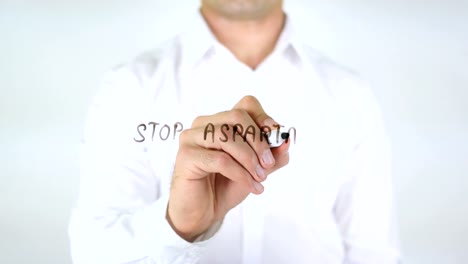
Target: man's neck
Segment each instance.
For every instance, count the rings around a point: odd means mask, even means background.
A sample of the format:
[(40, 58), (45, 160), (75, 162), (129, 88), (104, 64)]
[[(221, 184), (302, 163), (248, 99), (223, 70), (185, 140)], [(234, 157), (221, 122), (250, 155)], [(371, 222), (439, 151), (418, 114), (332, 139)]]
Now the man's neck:
[(255, 20), (236, 20), (227, 18), (220, 15), (206, 7), (202, 5), (201, 12), (209, 27), (220, 43), (232, 52), (238, 60), (244, 63), (254, 70), (274, 49), (283, 29), (285, 19), (285, 15), (280, 6), (263, 18)]

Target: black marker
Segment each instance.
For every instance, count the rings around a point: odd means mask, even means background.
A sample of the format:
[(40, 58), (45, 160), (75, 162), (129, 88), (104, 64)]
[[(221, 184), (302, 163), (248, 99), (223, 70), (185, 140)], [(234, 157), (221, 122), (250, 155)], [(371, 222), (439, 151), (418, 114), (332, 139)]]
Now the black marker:
[[(280, 146), (286, 141), (289, 139), (289, 133), (287, 132), (280, 132), (276, 131), (276, 133), (274, 132), (272, 132), (265, 134), (266, 139), (270, 146), (270, 148), (275, 148)], [(278, 134), (279, 132), (279, 136)]]

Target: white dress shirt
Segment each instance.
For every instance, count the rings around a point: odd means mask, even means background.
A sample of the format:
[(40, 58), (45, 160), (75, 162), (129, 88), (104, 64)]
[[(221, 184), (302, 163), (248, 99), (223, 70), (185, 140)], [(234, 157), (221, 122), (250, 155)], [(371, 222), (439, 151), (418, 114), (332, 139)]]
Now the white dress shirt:
[[(73, 211), (69, 229), (74, 264), (137, 263), (247, 263), (381, 264), (398, 263), (400, 258), (394, 224), (390, 151), (378, 107), (370, 89), (351, 71), (334, 63), (304, 44), (293, 30), (289, 18), (273, 53), (255, 71), (241, 63), (213, 37), (202, 17), (198, 14), (187, 30), (153, 51), (145, 53), (131, 62), (115, 68), (106, 75), (90, 109), (81, 149), (81, 178), (79, 199)], [(287, 129), (293, 127), (297, 130), (290, 147), (290, 164), (270, 175), (264, 184), (266, 190), (260, 195), (249, 195), (246, 200), (229, 212), (221, 223), (216, 224), (193, 243), (181, 239), (172, 229), (165, 218), (174, 162), (177, 151), (180, 124), (187, 130), (195, 117), (230, 110), (245, 94), (257, 97), (267, 113)], [(139, 124), (146, 124), (146, 130), (138, 128)]]

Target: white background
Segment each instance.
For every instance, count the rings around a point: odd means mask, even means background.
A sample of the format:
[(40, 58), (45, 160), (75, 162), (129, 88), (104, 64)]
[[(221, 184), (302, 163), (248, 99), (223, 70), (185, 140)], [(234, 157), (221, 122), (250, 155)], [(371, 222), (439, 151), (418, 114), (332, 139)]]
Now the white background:
[[(161, 0), (104, 0), (98, 1), (44, 0), (0, 1), (0, 263), (34, 263), (65, 264), (70, 262), (66, 230), (70, 211), (78, 192), (78, 146), (87, 107), (105, 70), (128, 59), (170, 37), (183, 24), (185, 14), (193, 14), (199, 3), (194, 0), (165, 1)], [(286, 0), (286, 7), (290, 14), (308, 34), (309, 43), (335, 59), (357, 70), (371, 81), (383, 110), (389, 133), (393, 141), (396, 195), (402, 247), (406, 263), (422, 264), (439, 263), (468, 263), (468, 0), (411, 1), (395, 0), (346, 0), (312, 1)]]

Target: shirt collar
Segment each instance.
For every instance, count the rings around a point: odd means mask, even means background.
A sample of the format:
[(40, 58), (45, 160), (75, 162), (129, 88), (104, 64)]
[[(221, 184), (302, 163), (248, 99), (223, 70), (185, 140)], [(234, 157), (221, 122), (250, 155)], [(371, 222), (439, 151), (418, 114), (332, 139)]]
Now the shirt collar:
[[(182, 56), (181, 61), (183, 67), (196, 67), (199, 62), (209, 53), (214, 50), (217, 46), (221, 45), (211, 31), (200, 11), (198, 11), (193, 19), (192, 19), (187, 31), (181, 35), (181, 42)], [(288, 51), (286, 56), (295, 56), (300, 59), (302, 59), (304, 55), (304, 51), (302, 47), (302, 43), (299, 38), (294, 28), (292, 19), (287, 14), (286, 16), (285, 25), (273, 52), (276, 53), (280, 51)]]

